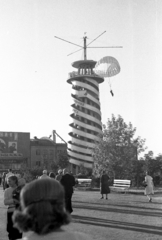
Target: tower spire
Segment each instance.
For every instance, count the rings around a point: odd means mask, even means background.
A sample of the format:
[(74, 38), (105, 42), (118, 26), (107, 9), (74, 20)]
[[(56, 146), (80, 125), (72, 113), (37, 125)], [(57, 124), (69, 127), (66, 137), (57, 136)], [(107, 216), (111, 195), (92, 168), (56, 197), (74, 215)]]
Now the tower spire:
[(84, 60), (87, 60), (87, 48), (86, 41), (87, 37), (85, 36), (83, 37), (84, 41)]

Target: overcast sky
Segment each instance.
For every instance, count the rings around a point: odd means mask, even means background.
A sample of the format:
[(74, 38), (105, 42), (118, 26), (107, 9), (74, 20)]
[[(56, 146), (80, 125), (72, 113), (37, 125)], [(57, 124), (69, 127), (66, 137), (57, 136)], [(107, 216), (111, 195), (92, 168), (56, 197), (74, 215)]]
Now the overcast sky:
[(49, 136), (54, 129), (64, 139), (68, 141), (69, 125), (71, 121), (69, 116), (72, 111), (70, 106), (72, 102), (71, 95), (71, 85), (67, 83), (68, 73), (74, 70), (71, 66), (72, 62), (83, 59), (83, 50), (69, 56), (67, 55), (79, 49), (78, 47), (55, 38), (56, 36), (79, 45), (83, 45), (83, 38), (85, 31), (88, 37), (87, 44), (105, 31), (103, 35), (90, 45), (93, 46), (123, 46), (123, 48), (88, 49), (87, 58), (97, 61), (106, 56), (111, 56), (117, 59), (121, 68), (121, 72), (110, 79), (114, 96), (112, 98), (107, 78), (100, 86), (100, 96), (102, 116), (102, 123), (105, 124), (112, 114), (121, 115), (127, 123), (131, 122), (137, 129), (137, 135), (146, 138), (146, 146), (156, 154), (162, 153), (162, 143), (161, 139), (162, 129), (162, 37), (162, 0), (54, 0), (0, 0), (0, 80), (1, 84), (0, 93), (1, 118), (0, 131), (8, 131), (31, 132), (31, 138)]

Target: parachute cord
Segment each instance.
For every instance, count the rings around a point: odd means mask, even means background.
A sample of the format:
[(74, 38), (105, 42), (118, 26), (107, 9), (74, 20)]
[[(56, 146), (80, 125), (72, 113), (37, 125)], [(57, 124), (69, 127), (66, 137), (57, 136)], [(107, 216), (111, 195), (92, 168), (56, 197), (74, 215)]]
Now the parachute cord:
[(114, 94), (112, 90), (111, 85), (110, 78), (108, 78), (109, 88), (110, 86), (110, 92), (113, 97), (114, 95)]
[(111, 86), (110, 79), (108, 76), (108, 83), (111, 90)]

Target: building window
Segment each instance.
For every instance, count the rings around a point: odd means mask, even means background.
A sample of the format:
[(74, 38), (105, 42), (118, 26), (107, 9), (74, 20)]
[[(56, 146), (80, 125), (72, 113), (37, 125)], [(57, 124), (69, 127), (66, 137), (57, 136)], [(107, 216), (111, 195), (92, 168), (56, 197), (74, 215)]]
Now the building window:
[(36, 166), (40, 166), (40, 161), (36, 161)]
[(40, 149), (37, 149), (36, 151), (36, 155), (40, 155), (41, 154)]

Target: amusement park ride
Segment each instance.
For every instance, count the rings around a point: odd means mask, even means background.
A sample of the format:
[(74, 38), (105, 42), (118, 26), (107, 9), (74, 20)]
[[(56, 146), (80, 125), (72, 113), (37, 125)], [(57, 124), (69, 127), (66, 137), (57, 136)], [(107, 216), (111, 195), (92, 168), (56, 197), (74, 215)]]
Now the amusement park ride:
[[(70, 124), (71, 130), (69, 133), (68, 150), (68, 154), (70, 163), (76, 168), (82, 165), (86, 168), (93, 168), (93, 163), (92, 150), (94, 147), (96, 141), (100, 141), (100, 136), (102, 133), (102, 129), (101, 116), (99, 94), (99, 84), (104, 82), (104, 78), (109, 78), (119, 73), (120, 71), (120, 66), (118, 62), (115, 58), (110, 56), (106, 56), (102, 58), (97, 62), (92, 60), (87, 60), (87, 48), (122, 48), (121, 46), (101, 47), (90, 47), (88, 46), (106, 32), (105, 30), (104, 32), (94, 39), (94, 40), (87, 44), (87, 36), (83, 36), (83, 46), (76, 44), (55, 36), (56, 38), (74, 45), (79, 47), (80, 49), (68, 55), (68, 56), (83, 49), (84, 53), (84, 60), (81, 60), (73, 62), (72, 65), (77, 71), (70, 72), (67, 82), (72, 85), (71, 97), (72, 97), (73, 104), (71, 105), (72, 109), (71, 117), (72, 121)], [(109, 81), (111, 95), (114, 96), (111, 86)]]

